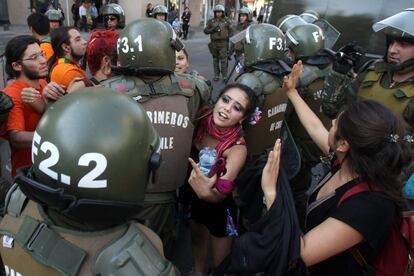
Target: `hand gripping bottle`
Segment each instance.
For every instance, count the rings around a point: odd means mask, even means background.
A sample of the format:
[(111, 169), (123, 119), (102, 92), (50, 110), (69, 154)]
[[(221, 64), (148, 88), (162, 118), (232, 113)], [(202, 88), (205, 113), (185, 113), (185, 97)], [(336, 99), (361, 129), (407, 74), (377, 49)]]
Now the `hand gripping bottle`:
[(216, 150), (214, 148), (206, 147), (199, 152), (199, 163), (198, 165), (201, 171), (205, 176), (209, 176), (209, 174), (214, 165), (215, 165), (217, 154)]

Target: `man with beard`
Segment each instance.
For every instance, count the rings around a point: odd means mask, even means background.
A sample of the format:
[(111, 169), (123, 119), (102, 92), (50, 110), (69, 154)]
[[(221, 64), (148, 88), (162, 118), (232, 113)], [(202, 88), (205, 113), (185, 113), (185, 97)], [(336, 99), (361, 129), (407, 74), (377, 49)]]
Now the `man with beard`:
[(62, 27), (53, 32), (51, 37), (54, 54), (49, 63), (50, 69), (50, 80), (66, 88), (67, 88), (72, 81), (77, 77), (86, 78), (86, 74), (78, 64), (85, 53), (87, 43), (82, 37), (78, 30), (73, 27)]
[(31, 145), (35, 129), (40, 118), (42, 116), (30, 106), (23, 103), (20, 95), (26, 91), (37, 91), (41, 98), (43, 88), (48, 84), (43, 79), (47, 77), (48, 73), (47, 61), (42, 50), (39, 45), (39, 40), (32, 36), (26, 35), (22, 35), (11, 39), (6, 46), (5, 54), (6, 58), (6, 72), (10, 76), (16, 79), (3, 90), (12, 100), (15, 106), (10, 110), (7, 122), (7, 132), (11, 147), (12, 176), (14, 177), (18, 168), (31, 164)]

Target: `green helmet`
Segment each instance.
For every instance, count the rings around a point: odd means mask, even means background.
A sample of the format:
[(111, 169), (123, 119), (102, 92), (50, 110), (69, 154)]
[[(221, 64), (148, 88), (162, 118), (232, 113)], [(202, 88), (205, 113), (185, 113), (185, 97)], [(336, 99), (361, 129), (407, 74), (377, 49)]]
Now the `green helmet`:
[(251, 25), (247, 28), (246, 32), (244, 49), (245, 63), (246, 66), (250, 66), (257, 63), (280, 59), (284, 57), (285, 45), (285, 37), (281, 30), (275, 26), (267, 23), (257, 24)]
[(125, 17), (125, 13), (122, 7), (118, 4), (111, 3), (106, 5), (103, 8), (102, 13), (104, 17), (109, 15), (113, 15), (117, 17), (118, 19), (118, 28), (123, 29), (125, 26), (125, 21), (126, 21)]
[(146, 72), (157, 72), (157, 71), (170, 73), (174, 72), (176, 60), (175, 56), (175, 52), (183, 49), (183, 45), (169, 23), (164, 21), (160, 21), (152, 18), (145, 18), (136, 20), (127, 25), (122, 31), (118, 39), (117, 43), (118, 61), (121, 67), (124, 67)]
[(387, 37), (393, 38), (397, 38), (410, 40), (414, 42), (414, 25), (412, 24), (413, 20), (414, 12), (414, 8), (409, 8), (405, 10), (392, 16), (382, 20), (378, 22), (373, 25), (373, 29), (375, 32), (382, 31), (386, 34)]
[(324, 48), (325, 41), (325, 37), (322, 30), (319, 26), (312, 24), (305, 24), (303, 25), (298, 25), (291, 28), (286, 32), (286, 47), (290, 49), (294, 52), (297, 59), (301, 58), (314, 56), (320, 49)]
[(165, 14), (165, 19), (167, 19), (168, 14), (168, 10), (166, 6), (160, 4), (160, 5), (155, 6), (153, 9), (153, 17), (156, 18), (156, 15), (159, 14)]
[(299, 15), (305, 22), (309, 23), (313, 23), (319, 19), (320, 17), (319, 13), (313, 10), (308, 10)]
[(225, 7), (223, 5), (219, 4), (215, 6), (213, 10), (215, 12), (223, 12), (224, 14), (225, 10)]
[(63, 19), (63, 16), (61, 12), (61, 11), (53, 9), (48, 10), (45, 14), (48, 18), (49, 21), (61, 21), (62, 23)]
[[(42, 117), (35, 131), (32, 146), (32, 158), (33, 164), (29, 180), (21, 177), (19, 183), (23, 192), (40, 203), (60, 212), (75, 221), (102, 222), (107, 219), (110, 224), (115, 220), (125, 221), (137, 212), (142, 204), (150, 174), (160, 165), (160, 149), (159, 138), (144, 109), (131, 98), (108, 88), (85, 88), (85, 89), (68, 95), (53, 104)], [(113, 212), (105, 214), (109, 209)]]
[(277, 22), (276, 26), (285, 33), (286, 33), (286, 31), (294, 26), (299, 25), (305, 24), (307, 23), (304, 19), (297, 15), (289, 14), (291, 15), (286, 15), (279, 19)]
[(249, 8), (245, 7), (244, 7), (240, 9), (239, 12), (239, 17), (240, 19), (240, 15), (243, 14), (247, 15), (247, 19), (248, 21), (252, 21), (252, 14)]

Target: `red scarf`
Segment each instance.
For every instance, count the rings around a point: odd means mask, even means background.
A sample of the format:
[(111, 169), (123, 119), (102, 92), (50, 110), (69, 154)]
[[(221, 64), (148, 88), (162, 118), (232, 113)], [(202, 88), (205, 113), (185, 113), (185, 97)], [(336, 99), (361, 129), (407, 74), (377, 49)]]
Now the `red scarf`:
[(222, 130), (217, 129), (213, 121), (213, 115), (211, 114), (201, 120), (196, 139), (201, 142), (204, 138), (205, 134), (208, 133), (212, 137), (218, 140), (219, 142), (215, 148), (217, 152), (217, 156), (220, 157), (222, 156), (223, 152), (235, 144), (246, 145), (244, 138), (240, 134), (242, 129), (241, 125), (238, 124), (230, 128)]

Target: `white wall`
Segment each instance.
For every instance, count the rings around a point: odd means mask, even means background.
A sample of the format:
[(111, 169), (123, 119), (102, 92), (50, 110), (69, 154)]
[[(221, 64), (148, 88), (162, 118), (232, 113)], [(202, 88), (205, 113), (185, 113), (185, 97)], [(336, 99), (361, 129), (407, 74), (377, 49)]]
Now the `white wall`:
[(7, 0), (8, 10), (10, 22), (12, 24), (26, 25), (27, 23), (27, 17), (29, 16), (30, 12), (30, 1), (28, 0)]

